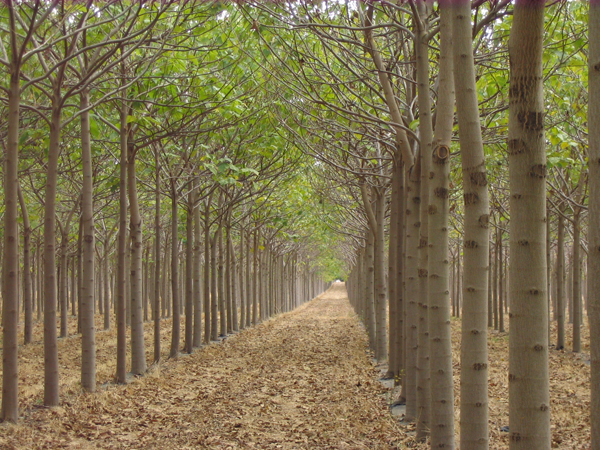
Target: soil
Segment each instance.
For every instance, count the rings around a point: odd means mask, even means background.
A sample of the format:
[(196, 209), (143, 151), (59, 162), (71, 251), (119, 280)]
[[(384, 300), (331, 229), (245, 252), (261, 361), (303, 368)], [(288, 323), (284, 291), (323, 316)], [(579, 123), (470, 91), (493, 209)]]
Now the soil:
[[(415, 444), (412, 424), (406, 424), (389, 412), (394, 398), (392, 387), (378, 380), (387, 368), (374, 365), (365, 332), (348, 303), (344, 284), (338, 283), (325, 293), (292, 312), (279, 315), (258, 325), (196, 350), (191, 354), (168, 360), (171, 320), (162, 320), (162, 362), (151, 366), (145, 377), (132, 377), (127, 385), (114, 385), (116, 335), (114, 330), (97, 332), (98, 393), (82, 394), (80, 386), (80, 335), (59, 340), (61, 406), (49, 409), (43, 407), (43, 358), (42, 323), (35, 324), (34, 343), (19, 348), (20, 369), (20, 420), (18, 424), (0, 424), (0, 449), (87, 449), (102, 448), (117, 449), (140, 448), (185, 449), (199, 448), (222, 449), (252, 448), (261, 449), (361, 449), (428, 448), (426, 444)], [(589, 391), (589, 345), (584, 345), (583, 354), (552, 350), (550, 354), (553, 448), (583, 450), (590, 448)], [(508, 335), (491, 330), (489, 337), (490, 365), (490, 449), (508, 449), (508, 433), (500, 431), (508, 424)], [(456, 419), (458, 440), (460, 319), (453, 319)], [(146, 332), (147, 355), (150, 360), (152, 352), (152, 324), (148, 322)], [(589, 333), (585, 326), (582, 342), (589, 343)], [(70, 332), (75, 333), (75, 319), (71, 318)]]

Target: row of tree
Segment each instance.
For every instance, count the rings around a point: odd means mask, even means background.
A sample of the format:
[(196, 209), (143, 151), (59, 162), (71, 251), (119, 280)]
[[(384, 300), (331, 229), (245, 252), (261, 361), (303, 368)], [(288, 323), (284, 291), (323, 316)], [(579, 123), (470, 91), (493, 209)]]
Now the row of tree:
[[(401, 379), (409, 419), (416, 420), (419, 440), (430, 435), (432, 448), (454, 448), (453, 384), (450, 339), (450, 241), (460, 241), (463, 269), (460, 287), (462, 326), (460, 448), (489, 448), (487, 374), (487, 323), (494, 324), (494, 312), (508, 307), (510, 340), (510, 448), (547, 449), (551, 443), (548, 359), (550, 300), (554, 302), (559, 331), (556, 348), (564, 347), (565, 252), (567, 228), (572, 235), (571, 277), (575, 351), (580, 350), (582, 249), (588, 262), (588, 311), (592, 333), (597, 325), (597, 299), (591, 294), (595, 276), (594, 220), (593, 153), (594, 110), (597, 100), (592, 86), (597, 73), (595, 3), (559, 2), (551, 6), (536, 0), (480, 2), (464, 1), (398, 4), (349, 2), (338, 5), (303, 4), (290, 6), (258, 5), (243, 11), (253, 19), (262, 42), (276, 58), (269, 68), (275, 79), (285, 80), (295, 95), (290, 98), (285, 90), (280, 99), (298, 110), (293, 122), (281, 115), (282, 122), (305, 152), (320, 160), (318, 189), (332, 211), (326, 218), (344, 238), (343, 246), (351, 271), (347, 282), (352, 302), (368, 329), (370, 343), (377, 360), (389, 359), (390, 375)], [(598, 395), (597, 340), (592, 340), (592, 449), (598, 440)], [(494, 266), (500, 275), (508, 263), (507, 284), (494, 283)], [(504, 327), (504, 315), (496, 313), (498, 328)], [(553, 266), (556, 295), (550, 296)], [(496, 291), (506, 285), (508, 293)], [(508, 233), (509, 246), (502, 244)]]
[[(19, 314), (23, 310), (24, 343), (31, 343), (35, 311), (44, 320), (44, 405), (59, 405), (58, 334), (66, 338), (69, 310), (77, 317), (81, 341), (81, 385), (89, 393), (96, 389), (95, 313), (104, 314), (104, 328), (110, 328), (114, 312), (117, 329), (116, 382), (125, 383), (128, 371), (143, 375), (148, 366), (143, 322), (152, 316), (154, 323), (154, 362), (160, 360), (160, 318), (172, 315), (171, 358), (181, 351), (181, 315), (185, 316), (182, 351), (190, 353), (194, 348), (298, 306), (324, 289), (322, 274), (336, 263), (324, 260), (327, 231), (318, 224), (308, 176), (312, 164), (273, 124), (275, 115), (262, 86), (269, 80), (255, 60), (246, 57), (242, 43), (252, 32), (251, 24), (240, 19), (238, 28), (229, 27), (236, 8), (203, 2), (104, 4), (30, 1), (3, 5), (0, 61), (7, 76), (2, 84), (4, 116), (1, 138), (4, 152), (3, 268), (3, 376), (2, 419), (18, 421), (18, 366)], [(127, 347), (131, 348), (131, 362), (127, 361)]]

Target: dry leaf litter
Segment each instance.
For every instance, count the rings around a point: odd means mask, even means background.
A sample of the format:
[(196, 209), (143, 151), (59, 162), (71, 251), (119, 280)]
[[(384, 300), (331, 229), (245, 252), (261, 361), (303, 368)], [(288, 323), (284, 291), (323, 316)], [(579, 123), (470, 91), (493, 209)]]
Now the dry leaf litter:
[[(80, 336), (75, 336), (74, 319), (70, 329), (71, 337), (59, 340), (61, 406), (50, 409), (42, 407), (43, 389), (43, 348), (41, 323), (36, 323), (34, 344), (20, 347), (20, 423), (0, 425), (0, 449), (127, 449), (132, 448), (193, 449), (361, 449), (428, 448), (426, 444), (415, 444), (414, 425), (401, 422), (401, 416), (392, 416), (389, 408), (398, 390), (377, 380), (387, 368), (375, 366), (368, 350), (365, 331), (350, 307), (343, 284), (335, 284), (329, 291), (292, 312), (280, 315), (259, 325), (197, 350), (191, 355), (180, 355), (179, 360), (167, 360), (171, 321), (164, 319), (162, 326), (163, 362), (150, 368), (146, 376), (132, 379), (127, 385), (114, 385), (116, 338), (114, 330), (97, 332), (98, 393), (82, 394), (79, 382), (80, 360)], [(550, 354), (553, 448), (585, 450), (589, 448), (589, 336), (584, 326), (583, 354), (552, 350)], [(499, 430), (508, 424), (508, 334), (490, 331), (490, 449), (508, 449), (508, 434)], [(458, 435), (460, 320), (453, 320), (456, 418)], [(152, 355), (152, 324), (148, 323), (146, 333), (147, 355)]]

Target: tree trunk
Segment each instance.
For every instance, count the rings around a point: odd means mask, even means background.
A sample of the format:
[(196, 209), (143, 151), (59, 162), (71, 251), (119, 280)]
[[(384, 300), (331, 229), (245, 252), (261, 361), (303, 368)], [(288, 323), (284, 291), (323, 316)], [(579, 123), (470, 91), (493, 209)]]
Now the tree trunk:
[[(573, 239), (572, 284), (573, 322), (573, 352), (577, 353), (581, 352), (581, 304), (581, 265), (580, 248), (581, 244), (580, 240), (581, 228), (581, 220), (579, 208), (577, 206), (573, 219)], [(580, 173), (582, 177), (586, 175)]]
[(237, 282), (238, 278), (237, 273), (237, 267), (235, 254), (233, 244), (233, 240), (231, 234), (231, 228), (228, 231), (228, 257), (230, 268), (231, 297), (232, 319), (232, 331), (235, 332), (239, 331), (238, 303), (238, 299), (237, 288), (238, 290)]
[(223, 233), (223, 225), (221, 222), (218, 232), (218, 269), (217, 273), (218, 281), (218, 293), (219, 315), (220, 320), (219, 322), (220, 328), (219, 330), (220, 336), (225, 337), (227, 334), (227, 314), (226, 301), (224, 289), (224, 256)]
[(171, 180), (171, 198), (172, 202), (171, 207), (171, 278), (172, 304), (172, 337), (169, 358), (178, 358), (180, 338), (180, 317), (181, 313), (180, 309), (179, 271), (178, 244), (178, 192), (175, 184), (176, 180)]
[(454, 392), (451, 338), (449, 268), (448, 260), (449, 238), (448, 228), (449, 214), (450, 145), (453, 132), (454, 112), (454, 86), (452, 56), (452, 20), (450, 7), (442, 3), (440, 10), (440, 26), (441, 40), (438, 99), (436, 110), (436, 126), (433, 144), (431, 175), (429, 183), (429, 253), (428, 257), (429, 291), (428, 300), (429, 308), (430, 369), (431, 391), (431, 448), (455, 449), (454, 426)]
[(565, 345), (565, 280), (565, 260), (564, 249), (565, 243), (564, 234), (564, 215), (563, 217), (564, 208), (561, 209), (558, 214), (557, 247), (556, 269), (557, 277), (557, 297), (556, 304), (557, 308), (556, 312), (557, 330), (557, 337), (556, 350), (562, 350)]
[(127, 102), (123, 102), (121, 111), (120, 132), (120, 188), (119, 207), (118, 256), (116, 282), (116, 310), (117, 332), (117, 356), (116, 383), (126, 383), (126, 352), (127, 348), (126, 335), (126, 267), (127, 239), (127, 162), (128, 140), (128, 124), (127, 122), (128, 110)]
[(28, 344), (32, 342), (33, 322), (33, 302), (32, 281), (31, 268), (32, 270), (31, 255), (31, 228), (27, 206), (19, 183), (17, 187), (19, 201), (23, 222), (23, 298), (25, 322), (24, 327), (24, 344)]
[(193, 347), (200, 347), (202, 342), (202, 295), (201, 274), (202, 270), (201, 263), (201, 246), (200, 242), (201, 234), (201, 226), (199, 198), (198, 185), (194, 189), (194, 199), (195, 205), (193, 217), (194, 227), (194, 248), (193, 283), (193, 312), (194, 316), (193, 327)]
[(94, 309), (95, 267), (95, 228), (93, 212), (93, 171), (90, 136), (89, 105), (89, 90), (84, 90), (81, 95), (80, 102), (80, 108), (83, 112), (81, 116), (81, 134), (83, 181), (81, 197), (82, 222), (82, 292), (81, 311), (82, 355), (81, 378), (82, 388), (88, 392), (96, 392), (96, 355)]
[(365, 252), (365, 264), (364, 268), (365, 272), (365, 321), (364, 323), (367, 329), (369, 338), (370, 347), (374, 352), (376, 345), (376, 327), (375, 304), (374, 277), (374, 237), (372, 231), (367, 231), (366, 247)]
[(457, 0), (454, 4), (454, 18), (453, 23), (455, 83), (463, 179), (464, 201), (464, 258), (461, 363), (461, 419), (460, 450), (487, 449), (489, 445), (488, 422), (488, 369), (487, 332), (487, 298), (489, 235), (489, 204), (485, 163), (479, 116), (472, 43), (471, 2), (467, 0)]
[(420, 175), (421, 179), (419, 240), (418, 261), (419, 295), (418, 300), (418, 310), (419, 318), (417, 324), (418, 343), (417, 356), (417, 420), (416, 437), (417, 441), (424, 441), (430, 433), (431, 404), (429, 320), (428, 304), (429, 300), (429, 279), (428, 275), (429, 255), (429, 209), (430, 203), (429, 182), (431, 170), (433, 133), (431, 111), (431, 104), (429, 84), (429, 65), (425, 2), (417, 2), (420, 17), (414, 18), (417, 26), (415, 37), (416, 64), (419, 117), (420, 146), (419, 157), (421, 166)]
[(131, 372), (138, 375), (144, 374), (147, 369), (145, 350), (144, 335), (142, 286), (143, 266), (143, 248), (142, 219), (138, 199), (136, 169), (136, 151), (133, 145), (133, 133), (130, 128), (128, 142), (128, 157), (127, 166), (128, 188), (130, 211), (130, 228), (129, 232), (131, 245), (130, 266), (130, 294), (129, 301), (130, 305), (131, 343)]
[(588, 167), (589, 173), (589, 201), (587, 295), (588, 303), (588, 316), (590, 328), (591, 378), (591, 449), (600, 448), (600, 277), (596, 275), (600, 273), (600, 0), (591, 0), (589, 14), (589, 82), (588, 105), (589, 149)]
[(503, 333), (505, 332), (504, 323), (504, 299), (505, 291), (503, 288), (505, 278), (504, 271), (503, 241), (503, 234), (502, 229), (499, 233), (499, 239), (498, 243), (499, 251), (499, 256), (498, 260), (499, 266), (499, 270), (498, 303), (498, 326), (499, 332)]
[[(20, 87), (20, 62), (16, 53), (16, 43), (11, 37), (11, 49), (10, 84), (8, 94), (8, 100), (7, 125), (8, 129), (7, 144), (4, 161), (4, 246), (2, 270), (2, 296), (3, 354), (2, 366), (3, 370), (2, 383), (2, 420), (16, 423), (18, 419), (18, 296), (19, 275), (18, 193), (19, 141)], [(13, 4), (9, 4), (8, 10), (12, 31), (15, 27), (14, 8)]]
[(58, 356), (56, 321), (57, 292), (55, 251), (56, 233), (56, 211), (58, 164), (60, 149), (61, 119), (61, 75), (52, 80), (53, 94), (47, 168), (47, 176), (44, 209), (44, 246), (45, 250), (44, 267), (44, 371), (45, 375), (44, 392), (44, 406), (57, 406), (59, 402), (59, 389)]
[(256, 325), (258, 318), (258, 275), (259, 277), (258, 268), (258, 229), (255, 229), (254, 234), (253, 257), (253, 266), (252, 289), (252, 325)]
[(156, 180), (155, 191), (155, 212), (154, 223), (155, 221), (154, 264), (155, 275), (154, 282), (154, 362), (159, 363), (161, 356), (161, 282), (161, 248), (160, 244), (161, 232), (161, 226), (160, 222), (161, 214), (160, 179), (160, 161), (158, 149), (155, 149), (155, 176)]
[[(406, 239), (406, 263), (405, 267), (406, 273), (406, 284), (405, 331), (406, 348), (405, 370), (406, 374), (404, 382), (406, 386), (406, 407), (405, 420), (414, 421), (417, 416), (417, 344), (417, 334), (419, 286), (418, 279), (418, 255), (420, 216), (420, 177), (418, 173), (410, 173), (407, 177), (407, 195), (405, 231)], [(418, 171), (418, 167), (413, 167), (413, 171)]]
[[(239, 280), (240, 302), (240, 323), (239, 327), (242, 331), (245, 328), (246, 324), (247, 293), (246, 289), (246, 285), (244, 275), (244, 270), (245, 254), (244, 249), (245, 245), (245, 234), (244, 227), (241, 227), (240, 231), (240, 235), (239, 242), (240, 240), (239, 253)], [(247, 254), (246, 256), (246, 264), (247, 262)]]
[(510, 178), (510, 287), (509, 404), (510, 450), (540, 450), (551, 448), (547, 328), (546, 255), (546, 160), (544, 136), (543, 64), (544, 0), (516, 0), (509, 44), (510, 64), (509, 119), (509, 139), (508, 143)]
[(192, 189), (188, 194), (187, 210), (186, 215), (186, 240), (185, 253), (186, 257), (185, 266), (185, 334), (184, 351), (189, 354), (193, 351), (194, 298), (193, 279), (194, 251), (194, 233), (193, 226), (194, 204), (194, 190)]
[(211, 279), (210, 275), (211, 269), (211, 254), (210, 247), (211, 249), (210, 228), (210, 205), (212, 197), (210, 195), (206, 202), (205, 208), (204, 227), (204, 296), (203, 300), (204, 312), (204, 343), (210, 343), (211, 332), (210, 328), (211, 324), (211, 299), (210, 301), (211, 293)]

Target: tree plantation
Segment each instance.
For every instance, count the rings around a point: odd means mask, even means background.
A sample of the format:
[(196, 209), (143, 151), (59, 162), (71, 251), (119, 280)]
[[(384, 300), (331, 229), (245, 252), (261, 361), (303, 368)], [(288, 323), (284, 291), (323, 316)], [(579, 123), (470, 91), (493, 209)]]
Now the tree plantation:
[(182, 0), (121, 2), (10, 0), (0, 5), (1, 129), (2, 377), (0, 448), (382, 448), (546, 450), (552, 448), (600, 450), (600, 1), (532, 0), (297, 1), (277, 2)]

